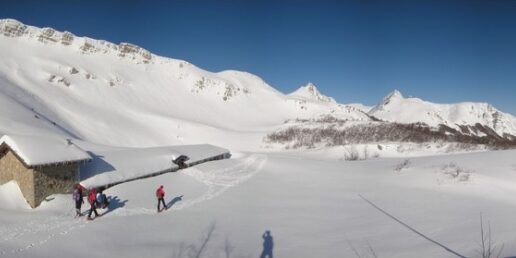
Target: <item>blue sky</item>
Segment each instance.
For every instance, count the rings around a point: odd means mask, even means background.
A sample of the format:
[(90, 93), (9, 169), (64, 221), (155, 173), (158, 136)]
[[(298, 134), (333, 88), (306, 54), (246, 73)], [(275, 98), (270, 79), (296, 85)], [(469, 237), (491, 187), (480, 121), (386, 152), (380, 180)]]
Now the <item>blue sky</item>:
[(422, 1), (307, 1), (303, 0), (295, 1), (112, 1), (28, 1), (21, 0), (1, 3), (0, 18), (15, 18), (26, 24), (71, 31), (76, 35), (108, 40), (116, 43), (129, 42), (139, 45), (159, 55), (186, 60), (204, 69), (215, 71), (230, 69), (247, 71), (256, 74), (278, 90), (287, 93), (308, 82), (313, 82), (324, 94), (332, 96), (342, 103), (359, 102), (372, 105), (393, 89), (399, 89), (404, 95), (413, 96), (440, 103), (467, 101), (488, 102), (502, 110), (516, 115), (516, 1), (507, 0), (493, 1)]

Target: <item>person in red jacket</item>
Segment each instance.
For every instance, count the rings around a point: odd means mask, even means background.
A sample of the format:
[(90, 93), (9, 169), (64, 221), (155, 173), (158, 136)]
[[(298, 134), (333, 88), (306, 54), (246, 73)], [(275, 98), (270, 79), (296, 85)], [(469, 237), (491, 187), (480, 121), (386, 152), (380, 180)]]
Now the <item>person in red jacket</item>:
[(162, 211), (160, 205), (163, 204), (163, 209), (167, 210), (167, 207), (164, 200), (165, 194), (165, 192), (163, 188), (163, 185), (161, 185), (156, 191), (156, 196), (158, 200), (157, 211), (160, 212)]
[(88, 201), (90, 204), (90, 210), (88, 216), (88, 220), (92, 220), (91, 216), (93, 212), (94, 214), (95, 212), (95, 218), (99, 216), (96, 209), (96, 189), (94, 188), (90, 190), (88, 196)]

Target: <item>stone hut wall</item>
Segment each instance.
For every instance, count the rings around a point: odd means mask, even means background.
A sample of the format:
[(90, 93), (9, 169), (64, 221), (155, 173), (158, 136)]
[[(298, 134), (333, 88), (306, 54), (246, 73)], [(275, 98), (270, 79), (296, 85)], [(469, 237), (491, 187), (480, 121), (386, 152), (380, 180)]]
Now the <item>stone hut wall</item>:
[(27, 201), (32, 207), (36, 207), (40, 203), (35, 201), (35, 195), (33, 170), (24, 166), (24, 165), (14, 154), (10, 149), (5, 149), (2, 151), (0, 151), (0, 184), (6, 183), (14, 179), (18, 184), (22, 193)]
[(52, 194), (59, 194), (70, 193), (73, 191), (73, 187), (75, 183), (79, 182), (79, 163), (70, 163), (68, 164), (56, 164), (38, 167), (34, 168), (34, 182), (36, 186), (34, 196), (36, 205), (39, 205), (44, 199), (46, 197)]

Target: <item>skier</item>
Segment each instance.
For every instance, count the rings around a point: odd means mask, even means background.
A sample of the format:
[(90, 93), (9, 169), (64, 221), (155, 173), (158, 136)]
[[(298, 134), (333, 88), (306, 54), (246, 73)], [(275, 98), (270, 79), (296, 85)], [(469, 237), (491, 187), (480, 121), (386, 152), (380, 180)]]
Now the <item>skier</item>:
[(90, 204), (90, 210), (88, 216), (88, 220), (92, 220), (91, 216), (93, 212), (94, 214), (95, 212), (95, 218), (99, 216), (96, 209), (96, 189), (94, 188), (90, 190), (88, 197), (88, 201)]
[(157, 208), (158, 212), (161, 212), (162, 210), (160, 205), (163, 204), (163, 209), (167, 210), (167, 207), (164, 200), (165, 195), (165, 191), (163, 189), (163, 185), (161, 185), (156, 191), (156, 196), (158, 200), (158, 203)]
[(267, 230), (262, 236), (263, 240), (264, 238), (263, 246), (263, 250), (261, 255), (260, 258), (264, 258), (266, 257), (273, 258), (273, 238), (271, 235), (269, 230)]
[(76, 215), (75, 217), (79, 217), (82, 216), (81, 209), (82, 204), (84, 203), (83, 196), (82, 187), (79, 185), (81, 184), (76, 184), (74, 188), (75, 188), (73, 194), (73, 200), (75, 201)]

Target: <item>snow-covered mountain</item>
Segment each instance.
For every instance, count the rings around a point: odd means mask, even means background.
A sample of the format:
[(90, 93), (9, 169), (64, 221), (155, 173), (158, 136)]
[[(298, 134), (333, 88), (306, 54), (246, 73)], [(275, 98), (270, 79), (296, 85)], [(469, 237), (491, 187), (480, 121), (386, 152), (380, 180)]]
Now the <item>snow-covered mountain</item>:
[(362, 111), (366, 113), (368, 113), (373, 107), (374, 106), (369, 106), (359, 103), (350, 103), (352, 104), (347, 104), (345, 105), (350, 106)]
[[(284, 95), (256, 76), (245, 72), (229, 71), (214, 73), (203, 70), (185, 61), (157, 56), (142, 48), (128, 43), (115, 44), (105, 41), (76, 36), (69, 32), (60, 32), (50, 28), (38, 28), (25, 25), (15, 20), (0, 20), (0, 96), (16, 103), (3, 105), (13, 113), (29, 113), (24, 116), (15, 115), (1, 118), (12, 122), (0, 125), (0, 132), (7, 133), (14, 131), (18, 133), (63, 133), (82, 139), (99, 143), (132, 146), (148, 146), (172, 144), (209, 142), (231, 144), (231, 139), (254, 141), (258, 146), (264, 134), (289, 119), (308, 118), (329, 114), (349, 119), (368, 120), (368, 116), (361, 111), (334, 102), (312, 101)], [(39, 130), (42, 125), (51, 129)]]
[[(500, 136), (516, 134), (516, 118), (501, 112), (486, 104), (464, 103), (452, 105), (435, 104), (412, 98), (405, 98), (398, 92), (394, 92), (373, 108), (358, 104), (344, 105), (320, 93), (316, 86), (310, 83), (287, 95), (278, 91), (255, 75), (238, 71), (209, 72), (185, 61), (157, 56), (142, 48), (129, 43), (114, 44), (106, 41), (77, 36), (69, 32), (60, 32), (50, 28), (36, 28), (11, 19), (0, 20), (0, 116), (0, 135), (15, 133), (20, 134), (57, 135), (75, 138), (89, 142), (114, 146), (145, 147), (178, 144), (212, 143), (232, 149), (253, 150), (262, 148), (264, 136), (284, 127), (285, 122), (310, 120), (325, 121), (331, 120), (370, 123), (378, 119), (389, 122), (408, 123), (423, 122), (434, 127), (445, 125), (466, 134), (483, 135), (489, 127)], [(482, 130), (478, 129), (477, 122), (481, 125)]]
[(516, 135), (516, 119), (511, 115), (500, 111), (487, 103), (478, 103), (466, 102), (454, 104), (437, 104), (425, 101), (418, 98), (405, 98), (399, 91), (395, 90), (389, 94), (376, 106), (367, 113), (381, 120), (402, 123), (412, 123), (423, 122), (430, 126), (436, 127), (440, 125), (444, 125), (466, 133), (477, 134), (482, 134), (482, 132), (475, 132), (473, 128), (478, 124), (492, 129), (500, 136), (509, 135)]
[(326, 96), (319, 92), (319, 91), (316, 86), (312, 83), (308, 83), (307, 85), (301, 87), (295, 91), (289, 94), (289, 96), (294, 97), (324, 102), (336, 103), (336, 102), (333, 98)]

